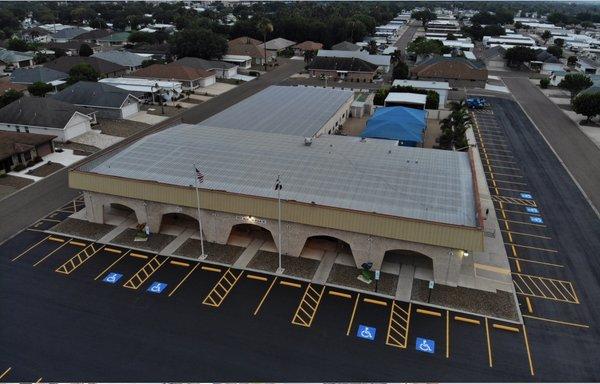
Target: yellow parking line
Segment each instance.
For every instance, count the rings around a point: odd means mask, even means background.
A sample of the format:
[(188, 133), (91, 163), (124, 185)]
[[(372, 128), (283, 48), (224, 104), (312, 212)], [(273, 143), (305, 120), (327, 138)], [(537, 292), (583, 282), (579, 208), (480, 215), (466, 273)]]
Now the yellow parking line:
[(205, 271), (221, 273), (221, 269), (212, 267), (204, 266), (202, 266), (201, 269)]
[(34, 267), (38, 265), (53, 254), (59, 250), (63, 247), (68, 244), (67, 242), (63, 242), (62, 244), (51, 252), (49, 253), (41, 259), (37, 261), (37, 262), (33, 264)]
[(61, 222), (60, 220), (49, 218), (43, 218), (39, 220), (43, 221), (47, 221), (59, 223)]
[(441, 317), (441, 313), (436, 311), (432, 311), (418, 308), (416, 311), (418, 313), (431, 316), (437, 317)]
[(547, 322), (563, 325), (575, 327), (590, 329), (588, 325), (569, 322), (551, 319), (540, 317), (529, 315), (521, 315), (525, 318), (537, 320)]
[(493, 328), (507, 331), (512, 332), (518, 333), (519, 331), (519, 329), (518, 328), (494, 323), (492, 326)]
[(480, 321), (476, 319), (473, 319), (461, 316), (454, 316), (454, 319), (457, 321), (463, 322), (471, 324), (480, 325)]
[(523, 332), (524, 338), (528, 359), (530, 370), (531, 375), (534, 376), (535, 374), (530, 348), (526, 331), (525, 325), (523, 325)]
[(115, 265), (126, 256), (127, 256), (130, 251), (131, 250), (128, 250), (114, 262), (111, 264), (101, 272), (93, 279), (96, 280), (100, 277), (111, 268)]
[(144, 259), (148, 259), (148, 256), (146, 255), (133, 252), (131, 252), (130, 251), (129, 256), (136, 258)]
[(178, 289), (187, 279), (195, 270), (200, 264), (198, 262), (186, 275), (177, 285), (169, 294), (168, 297), (171, 297)]
[(529, 297), (525, 297), (527, 308), (529, 313), (533, 313), (533, 310), (530, 298)]
[(564, 266), (559, 264), (550, 263), (537, 261), (529, 259), (521, 258), (522, 257), (517, 258), (517, 257), (508, 256), (509, 259), (515, 259), (516, 261), (520, 261), (532, 263), (549, 266), (561, 268), (564, 268)]
[(24, 251), (20, 254), (11, 260), (11, 261), (15, 261), (17, 260), (25, 254), (43, 242), (47, 240), (50, 236), (48, 236), (43, 239), (39, 241), (35, 244), (31, 246)]
[(254, 315), (256, 315), (259, 311), (265, 300), (269, 294), (277, 280), (279, 280), (278, 279), (277, 275), (273, 280), (269, 287), (261, 299), (258, 305), (253, 314)]
[(349, 335), (352, 327), (353, 322), (358, 304), (360, 297), (360, 293), (358, 293), (356, 297), (355, 301), (349, 322), (347, 330), (347, 336)]
[(88, 245), (86, 244), (78, 241), (72, 240), (68, 243), (76, 246), (86, 247)]
[(7, 368), (1, 375), (0, 373), (0, 379), (4, 378), (7, 374), (11, 371), (12, 367)]
[(172, 265), (184, 267), (189, 267), (190, 265), (189, 263), (173, 260), (172, 259), (169, 263)]
[(367, 298), (363, 298), (363, 302), (364, 302), (377, 305), (383, 306), (387, 306), (387, 302), (373, 299)]
[(255, 275), (251, 274), (249, 274), (245, 276), (249, 279), (260, 281), (267, 281), (268, 279), (266, 277), (262, 276)]
[(57, 238), (52, 236), (50, 236), (46, 239), (53, 241), (61, 243), (64, 243), (65, 241), (65, 240), (61, 238)]
[(282, 282), (281, 280), (279, 284), (282, 285), (297, 288), (301, 288), (301, 284), (287, 281), (283, 280)]
[[(501, 173), (495, 172), (495, 176), (503, 176), (519, 178), (523, 178), (523, 176), (522, 175), (508, 174)], [(488, 172), (483, 172), (486, 173), (490, 173)]]
[(331, 290), (327, 292), (329, 293), (327, 294), (334, 296), (350, 299), (352, 296), (349, 294), (336, 291)]
[(117, 249), (111, 248), (106, 247), (105, 249), (104, 247), (104, 250), (111, 253), (120, 254), (122, 253), (122, 251)]
[(510, 234), (525, 236), (530, 237), (539, 238), (549, 240), (551, 240), (551, 237), (539, 235), (523, 233), (521, 232), (517, 232), (509, 230), (500, 230), (503, 232)]
[(503, 221), (515, 223), (523, 225), (527, 225), (539, 227), (545, 228), (546, 226), (542, 224), (537, 224), (526, 222), (519, 221), (513, 220), (499, 219), (497, 220)]
[(492, 353), (491, 346), (491, 342), (489, 334), (488, 318), (486, 316), (485, 321), (485, 326), (487, 343), (488, 355), (489, 366), (493, 368)]
[(35, 383), (40, 383), (41, 382), (43, 378), (41, 376), (40, 379), (39, 377)]
[(449, 319), (449, 312), (450, 311), (446, 310), (446, 358), (449, 358), (450, 339), (449, 326), (450, 328)]
[(559, 252), (557, 250), (542, 248), (530, 246), (522, 245), (514, 243), (505, 243), (505, 245), (513, 246), (523, 248), (536, 250), (554, 253), (555, 253)]

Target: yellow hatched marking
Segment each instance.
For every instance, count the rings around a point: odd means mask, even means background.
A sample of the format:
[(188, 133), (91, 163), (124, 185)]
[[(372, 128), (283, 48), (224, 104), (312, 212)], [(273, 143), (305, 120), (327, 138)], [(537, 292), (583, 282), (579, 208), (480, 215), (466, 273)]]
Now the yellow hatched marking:
[(352, 296), (349, 294), (336, 291), (331, 290), (327, 292), (330, 295), (344, 298), (351, 299)]
[(249, 279), (260, 281), (268, 281), (267, 277), (255, 275), (251, 274), (249, 274), (245, 276)]
[(493, 195), (492, 198), (493, 201), (507, 203), (516, 205), (527, 206), (536, 207), (537, 205), (534, 200), (529, 200), (510, 197), (499, 195)]
[(454, 320), (467, 323), (477, 325), (481, 325), (480, 320), (469, 318), (461, 316), (454, 316)]
[(130, 278), (123, 286), (127, 288), (133, 289), (137, 289), (153, 274), (167, 261), (167, 258), (161, 257), (162, 259), (161, 261), (157, 255), (148, 261), (141, 269), (137, 271), (135, 275)]
[(301, 288), (301, 284), (287, 281), (280, 281), (280, 283), (278, 284), (282, 285), (295, 288)]
[(394, 301), (392, 301), (388, 323), (388, 327), (386, 337), (386, 344), (392, 346), (400, 348), (407, 348), (408, 336), (411, 312), (411, 304), (409, 303), (408, 311), (403, 308)]
[(306, 327), (310, 327), (313, 321), (322, 298), (326, 286), (322, 286), (319, 290), (313, 288), (312, 284), (308, 284), (303, 296), (299, 304), (291, 322), (293, 324)]
[(419, 308), (415, 311), (418, 313), (431, 316), (437, 317), (441, 317), (441, 313), (436, 311), (433, 311)]
[(49, 239), (50, 236), (48, 236), (43, 239), (39, 241), (33, 245), (28, 248), (17, 256), (12, 259), (11, 261), (16, 261), (31, 250), (38, 246), (40, 244)]
[(495, 323), (491, 325), (493, 328), (506, 331), (513, 332), (517, 333), (520, 332), (518, 328)]
[[(208, 294), (203, 301), (203, 304), (215, 307), (219, 307), (237, 282), (242, 274), (242, 271), (237, 271), (237, 275), (229, 268), (224, 273), (219, 280)], [(222, 293), (219, 292), (218, 289), (222, 289)]]
[(189, 267), (190, 265), (189, 263), (185, 262), (178, 261), (174, 260), (171, 260), (169, 263), (169, 264), (177, 266), (185, 267)]
[(526, 296), (546, 299), (563, 302), (578, 304), (580, 303), (573, 286), (571, 282), (544, 277), (529, 275), (518, 273), (513, 273), (513, 280), (517, 293)]
[(384, 301), (367, 298), (363, 298), (363, 301), (367, 303), (383, 306), (387, 306), (387, 302)]
[(55, 272), (61, 273), (67, 275), (71, 273), (98, 252), (105, 246), (101, 245), (97, 249), (94, 243), (92, 243), (67, 261), (56, 269)]

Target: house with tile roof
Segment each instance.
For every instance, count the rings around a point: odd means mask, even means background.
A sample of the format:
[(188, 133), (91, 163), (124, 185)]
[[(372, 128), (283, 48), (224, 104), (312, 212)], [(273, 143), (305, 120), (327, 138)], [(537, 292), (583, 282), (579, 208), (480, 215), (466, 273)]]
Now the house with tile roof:
[(374, 77), (377, 72), (378, 67), (359, 58), (348, 58), (332, 57), (316, 56), (308, 66), (309, 73), (311, 77), (326, 78), (334, 81), (339, 80), (354, 82), (372, 82)]
[(217, 78), (231, 78), (237, 75), (238, 66), (224, 61), (214, 60), (207, 60), (199, 58), (193, 57), (185, 57), (175, 61), (175, 63), (185, 66), (208, 71), (213, 71)]
[(411, 76), (416, 79), (421, 80), (441, 81), (448, 82), (451, 87), (484, 87), (488, 77), (488, 71), (484, 63), (478, 60), (469, 60), (463, 57), (453, 57), (435, 56), (424, 60), (410, 70)]
[(309, 41), (304, 41), (304, 42), (297, 44), (292, 47), (296, 56), (304, 56), (305, 51), (315, 51), (315, 52), (323, 48), (323, 44), (317, 42)]
[(192, 91), (200, 87), (206, 87), (216, 83), (216, 76), (214, 72), (186, 66), (174, 62), (167, 64), (154, 64), (136, 71), (131, 76), (141, 78), (152, 80), (163, 80), (180, 82), (182, 85), (182, 89), (186, 91)]
[(249, 37), (239, 37), (228, 42), (228, 55), (243, 56), (250, 56), (252, 59), (254, 64), (261, 65), (265, 65), (265, 56), (267, 63), (273, 60), (277, 53), (267, 51), (262, 47), (260, 41)]

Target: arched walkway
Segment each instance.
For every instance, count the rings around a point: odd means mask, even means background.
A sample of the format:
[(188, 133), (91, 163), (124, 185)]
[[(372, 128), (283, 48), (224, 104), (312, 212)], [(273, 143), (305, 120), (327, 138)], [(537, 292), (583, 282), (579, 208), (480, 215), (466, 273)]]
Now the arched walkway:
[(433, 262), (431, 258), (421, 253), (409, 250), (388, 250), (384, 255), (382, 265), (382, 271), (390, 273), (399, 274), (400, 270), (403, 266), (411, 267), (414, 271), (415, 277), (429, 280), (433, 280)]
[(167, 213), (163, 214), (160, 225), (159, 230), (162, 233), (168, 234), (176, 236), (189, 229), (194, 230), (196, 236), (200, 235), (199, 234), (199, 227), (198, 222), (195, 217), (183, 213), (177, 212), (179, 213)]
[(267, 229), (255, 224), (243, 223), (245, 224), (240, 224), (234, 225), (231, 229), (227, 243), (228, 244), (246, 247), (253, 241), (256, 239), (260, 240), (264, 242), (262, 249), (269, 250), (277, 252), (276, 244), (273, 235), (270, 230)]
[(308, 252), (317, 252), (321, 253), (328, 252), (342, 253), (352, 255), (351, 247), (348, 243), (340, 239), (330, 236), (316, 235), (318, 236), (311, 236), (306, 239), (303, 250), (301, 255), (302, 255)]
[(123, 204), (117, 203), (111, 203), (102, 206), (104, 221), (107, 224), (118, 225), (129, 218), (132, 214), (138, 219), (134, 208), (128, 206)]

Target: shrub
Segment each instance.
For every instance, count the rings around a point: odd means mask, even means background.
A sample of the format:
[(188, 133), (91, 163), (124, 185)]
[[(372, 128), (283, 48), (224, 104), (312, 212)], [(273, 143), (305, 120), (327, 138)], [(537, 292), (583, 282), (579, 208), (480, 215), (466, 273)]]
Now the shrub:
[(542, 78), (540, 81), (540, 87), (544, 89), (548, 88), (548, 87), (550, 83), (550, 79), (548, 78)]
[(13, 171), (18, 172), (19, 172), (25, 169), (27, 167), (23, 164), (17, 164), (13, 169)]

